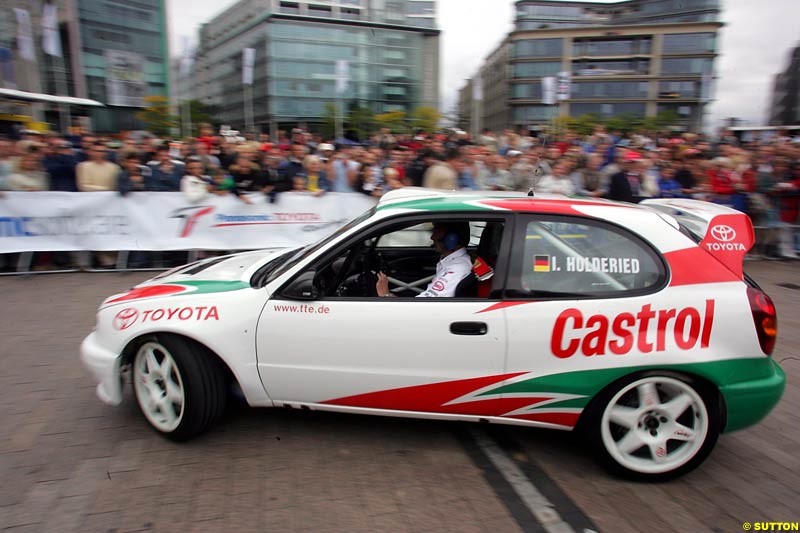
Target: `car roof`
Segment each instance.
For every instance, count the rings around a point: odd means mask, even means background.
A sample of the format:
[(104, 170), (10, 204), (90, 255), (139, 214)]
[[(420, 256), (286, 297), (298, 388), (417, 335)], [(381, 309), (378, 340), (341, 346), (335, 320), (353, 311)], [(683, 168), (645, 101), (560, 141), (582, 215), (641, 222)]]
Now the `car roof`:
[(378, 210), (399, 209), (408, 209), (426, 211), (479, 211), (483, 210), (525, 212), (537, 212), (561, 214), (575, 214), (580, 207), (597, 206), (625, 209), (637, 209), (649, 211), (649, 209), (632, 204), (600, 199), (571, 198), (563, 195), (538, 193), (534, 196), (519, 192), (456, 191), (411, 187), (406, 187), (389, 192), (382, 196), (377, 206)]

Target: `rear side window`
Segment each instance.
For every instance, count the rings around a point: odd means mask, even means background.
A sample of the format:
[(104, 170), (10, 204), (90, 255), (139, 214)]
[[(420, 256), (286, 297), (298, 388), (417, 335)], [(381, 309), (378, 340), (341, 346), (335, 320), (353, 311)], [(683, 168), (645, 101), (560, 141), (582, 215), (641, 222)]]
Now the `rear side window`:
[(662, 261), (647, 243), (624, 229), (598, 221), (565, 217), (526, 217), (521, 220), (515, 235), (512, 264), (507, 289), (509, 297), (562, 297), (567, 298), (624, 296), (649, 292), (663, 285), (666, 279), (666, 272)]

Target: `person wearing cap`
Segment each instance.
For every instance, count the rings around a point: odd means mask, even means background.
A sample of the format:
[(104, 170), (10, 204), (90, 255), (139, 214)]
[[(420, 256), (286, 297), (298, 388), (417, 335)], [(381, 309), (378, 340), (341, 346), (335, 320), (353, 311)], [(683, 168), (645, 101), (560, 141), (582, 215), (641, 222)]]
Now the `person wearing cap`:
[(638, 152), (631, 150), (626, 152), (622, 159), (622, 170), (611, 176), (608, 189), (607, 198), (618, 201), (636, 203), (640, 200), (642, 176), (641, 157)]

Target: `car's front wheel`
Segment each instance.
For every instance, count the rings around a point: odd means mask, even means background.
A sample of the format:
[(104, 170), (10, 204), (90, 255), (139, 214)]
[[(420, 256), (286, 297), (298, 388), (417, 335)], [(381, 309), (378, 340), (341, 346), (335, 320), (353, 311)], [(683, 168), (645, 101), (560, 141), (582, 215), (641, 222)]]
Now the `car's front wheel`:
[(140, 409), (147, 420), (156, 431), (173, 440), (185, 440), (202, 432), (214, 423), (223, 412), (226, 399), (224, 376), (216, 361), (201, 347), (190, 341), (170, 335), (161, 335), (146, 340), (137, 349), (133, 362), (133, 380), (135, 395)]
[(719, 404), (711, 388), (686, 376), (666, 373), (643, 373), (626, 378), (602, 392), (590, 407), (589, 418), (590, 440), (602, 459), (611, 470), (626, 477), (652, 481), (671, 479), (692, 470), (706, 458), (715, 444), (721, 429), (721, 419)]

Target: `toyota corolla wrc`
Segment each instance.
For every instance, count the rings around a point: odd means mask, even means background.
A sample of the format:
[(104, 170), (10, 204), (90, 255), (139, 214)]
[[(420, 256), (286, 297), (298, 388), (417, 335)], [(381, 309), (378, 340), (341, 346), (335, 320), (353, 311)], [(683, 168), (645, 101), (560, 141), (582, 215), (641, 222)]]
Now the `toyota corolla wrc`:
[[(81, 346), (82, 361), (96, 378), (99, 399), (115, 405), (122, 401), (125, 377), (129, 375), (139, 408), (155, 431), (178, 441), (207, 430), (220, 417), (231, 389), (238, 389), (251, 406), (304, 408), (352, 413), (500, 423), (579, 431), (609, 468), (620, 474), (651, 480), (675, 477), (699, 465), (710, 452), (720, 434), (753, 425), (767, 415), (782, 395), (786, 375), (771, 357), (777, 334), (776, 309), (769, 297), (743, 271), (743, 258), (754, 242), (753, 226), (746, 215), (723, 206), (691, 200), (652, 200), (636, 205), (594, 200), (502, 194), (451, 193), (409, 188), (386, 194), (375, 207), (321, 241), (303, 248), (257, 251), (207, 259), (174, 269), (102, 302), (95, 328)], [(436, 298), (438, 252), (430, 246), (431, 228), (444, 223), (470, 228), (466, 248), (475, 267), (458, 284), (452, 297)], [(392, 298), (377, 297), (376, 281), (380, 272), (387, 274)]]

